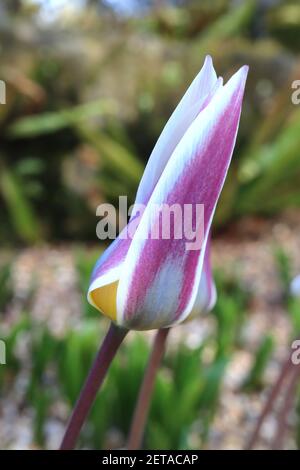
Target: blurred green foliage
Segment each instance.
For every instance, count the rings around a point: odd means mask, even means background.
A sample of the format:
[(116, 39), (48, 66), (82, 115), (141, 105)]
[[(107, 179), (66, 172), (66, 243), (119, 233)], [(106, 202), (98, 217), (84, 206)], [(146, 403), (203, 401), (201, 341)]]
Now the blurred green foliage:
[[(298, 1), (261, 2), (254, 0), (239, 2), (220, 0), (165, 2), (138, 15), (122, 16), (103, 6), (102, 2), (93, 2), (73, 16), (63, 16), (49, 22), (41, 20), (41, 8), (21, 0), (6, 1), (0, 4), (0, 78), (7, 83), (7, 105), (0, 105), (0, 164), (1, 244), (36, 243), (42, 240), (95, 240), (95, 206), (104, 201), (116, 203), (119, 195), (127, 195), (132, 203), (145, 164), (160, 132), (184, 91), (199, 69), (207, 52), (213, 56), (217, 70), (226, 79), (242, 64), (249, 63), (250, 71), (236, 151), (215, 218), (216, 227), (225, 226), (235, 219), (250, 214), (270, 215), (289, 207), (300, 205), (300, 110), (291, 101), (292, 81), (300, 78), (299, 44), (300, 22), (300, 6)], [(145, 447), (179, 449), (205, 447), (220, 403), (220, 394), (226, 368), (243, 342), (243, 330), (249, 297), (237, 280), (217, 271), (218, 303), (210, 316), (217, 327), (196, 348), (182, 343), (175, 349), (169, 348), (157, 380), (145, 437)], [(25, 406), (31, 406), (34, 414), (34, 442), (43, 447), (47, 443), (46, 424), (51, 416), (63, 421), (59, 405), (63, 404), (69, 411), (76, 399), (106, 327), (106, 323), (84, 299), (96, 254), (80, 249), (75, 254), (79, 289), (82, 293), (82, 319), (57, 337), (48, 326), (31, 318), (29, 300), (20, 319), (1, 325), (0, 338), (6, 341), (7, 366), (0, 368), (0, 395), (9, 394), (21, 370), (27, 372)], [(98, 449), (120, 447), (124, 444), (143, 372), (149, 352), (149, 344), (142, 334), (132, 334), (124, 344), (95, 403), (83, 433), (81, 445)], [(258, 346), (245, 382), (241, 387), (242, 393), (254, 393), (264, 385), (264, 374), (275, 348), (273, 336), (266, 335)], [(276, 256), (282, 287), (282, 301), (287, 308), (294, 332), (300, 330), (300, 302), (289, 295), (290, 265), (287, 255), (278, 248)], [(6, 262), (0, 265), (0, 309), (4, 319), (12, 298), (11, 263)], [(19, 344), (29, 344), (27, 355), (19, 354)]]
[(0, 311), (3, 311), (9, 303), (11, 299), (13, 296), (13, 288), (11, 278), (11, 263), (8, 261), (6, 261), (0, 264)]
[(251, 369), (246, 379), (244, 384), (244, 388), (248, 390), (255, 390), (261, 388), (263, 385), (263, 379), (265, 370), (268, 363), (272, 355), (274, 348), (274, 340), (272, 335), (266, 335), (261, 342), (254, 358), (253, 364)]
[[(201, 346), (191, 348), (183, 344), (170, 350), (159, 373), (155, 389), (145, 441), (146, 448), (161, 448), (178, 449), (191, 447), (189, 437), (192, 431), (196, 433), (199, 447), (205, 444), (217, 407), (221, 384), (230, 354), (222, 354), (216, 345), (221, 342), (220, 333), (212, 334)], [(30, 367), (30, 379), (27, 386), (26, 400), (34, 407), (34, 441), (42, 447), (45, 443), (45, 425), (56, 403), (61, 401), (67, 404), (70, 408), (74, 405), (105, 331), (106, 322), (87, 317), (77, 327), (67, 330), (59, 339), (47, 327), (35, 322), (26, 314), (3, 338), (6, 342), (10, 355), (7, 367), (1, 369), (2, 375), (2, 391), (9, 386), (8, 378), (19, 371), (22, 365), (22, 358), (14, 355), (16, 341), (29, 334), (29, 357), (25, 358)], [(149, 353), (149, 346), (142, 334), (133, 334), (124, 345), (121, 352), (114, 362), (103, 388), (97, 398), (82, 437), (81, 445), (97, 448), (111, 447), (110, 434), (114, 429), (118, 431), (120, 442), (123, 446), (128, 431), (140, 383)], [(203, 359), (208, 349), (215, 351), (209, 363)]]
[[(157, 378), (144, 441), (144, 447), (154, 449), (174, 449), (205, 448), (214, 429), (214, 420), (222, 408), (220, 404), (224, 377), (228, 366), (237, 352), (245, 349), (244, 329), (248, 314), (248, 306), (251, 302), (250, 294), (245, 291), (238, 278), (226, 275), (223, 271), (216, 271), (215, 275), (218, 291), (217, 305), (209, 315), (214, 325), (198, 343), (171, 341)], [(26, 375), (24, 395), (22, 402), (23, 407), (32, 409), (33, 429), (32, 444), (47, 448), (47, 425), (51, 419), (64, 423), (77, 398), (107, 327), (107, 321), (88, 305), (85, 299), (87, 285), (96, 254), (93, 250), (88, 256), (80, 246), (74, 252), (79, 288), (82, 300), (82, 317), (57, 335), (48, 324), (34, 318), (29, 314), (32, 300), (24, 299), (24, 314), (9, 325), (0, 324), (0, 338), (5, 341), (7, 354), (7, 365), (0, 368), (0, 397), (5, 397), (15, 393), (18, 377)], [(137, 333), (131, 332), (113, 363), (103, 387), (96, 400), (81, 436), (80, 447), (95, 448), (119, 448), (125, 444), (143, 372), (149, 356), (150, 344), (147, 338), (142, 332)], [(263, 336), (253, 352), (252, 363), (245, 373), (245, 380), (234, 389), (236, 393), (250, 394), (256, 393), (266, 385), (266, 370), (273, 358), (277, 339), (269, 333)], [(292, 278), (289, 258), (282, 249), (276, 248), (275, 252), (282, 289), (281, 301), (290, 316), (294, 338), (299, 325), (300, 305), (299, 300), (290, 297), (288, 287)], [(2, 315), (6, 315), (12, 298), (7, 294), (11, 289), (12, 273), (4, 262), (0, 271), (0, 278), (6, 279), (7, 292), (3, 290), (0, 296)], [(296, 439), (300, 428), (296, 425)]]
[[(227, 278), (219, 271), (216, 275), (220, 295), (212, 315), (216, 325), (201, 343), (192, 347), (184, 343), (169, 348), (157, 378), (144, 444), (145, 448), (164, 449), (185, 449), (206, 446), (219, 404), (219, 400), (226, 368), (239, 346), (242, 335), (242, 327), (246, 317), (248, 296), (236, 280)], [(107, 321), (94, 315), (83, 300), (82, 319), (74, 326), (68, 328), (58, 336), (44, 323), (34, 319), (26, 313), (10, 327), (0, 331), (0, 337), (5, 340), (8, 354), (7, 365), (0, 369), (0, 394), (9, 394), (17, 375), (22, 371), (27, 370), (28, 379), (26, 383), (25, 404), (33, 408), (33, 441), (40, 446), (46, 446), (46, 425), (51, 416), (60, 420), (57, 410), (63, 403), (70, 410), (77, 398), (88, 371), (107, 327)], [(148, 358), (150, 345), (142, 333), (131, 333), (114, 361), (102, 390), (98, 395), (88, 421), (83, 430), (80, 445), (98, 449), (124, 446), (143, 373)], [(78, 272), (79, 288), (84, 298), (95, 253), (83, 257), (82, 248), (74, 252)], [(18, 344), (23, 343), (26, 337), (27, 353), (20, 354)], [(253, 381), (263, 383), (261, 372), (253, 373)], [(264, 358), (264, 368), (270, 356)], [(261, 347), (256, 355), (261, 356)]]
[(43, 7), (33, 2), (20, 0), (14, 4), (5, 0), (1, 5), (0, 37), (1, 77), (7, 84), (7, 104), (0, 107), (0, 198), (2, 222), (0, 232), (0, 242), (7, 243), (65, 239), (87, 240), (95, 238), (95, 208), (103, 201), (117, 203), (118, 195), (127, 195), (132, 203), (145, 164), (158, 136), (180, 97), (200, 67), (207, 52), (213, 56), (217, 70), (227, 78), (242, 64), (249, 63), (250, 70), (237, 145), (230, 171), (215, 218), (216, 226), (225, 225), (236, 218), (255, 213), (269, 215), (300, 203), (299, 181), (300, 107), (291, 103), (292, 81), (299, 78), (300, 70), (299, 54), (300, 6), (298, 1), (263, 2), (256, 0), (233, 2), (228, 0), (163, 2), (152, 7), (146, 2), (139, 2), (140, 11), (124, 16), (101, 2), (91, 1), (71, 15), (65, 12), (49, 21), (43, 20)]

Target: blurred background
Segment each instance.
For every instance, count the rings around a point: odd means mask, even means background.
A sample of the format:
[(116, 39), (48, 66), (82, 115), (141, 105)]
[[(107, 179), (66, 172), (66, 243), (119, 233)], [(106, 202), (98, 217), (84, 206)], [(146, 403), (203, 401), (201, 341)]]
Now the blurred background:
[[(91, 268), (105, 246), (96, 237), (96, 207), (103, 202), (118, 204), (118, 195), (127, 195), (132, 203), (145, 164), (164, 125), (181, 96), (200, 68), (207, 53), (212, 54), (217, 72), (227, 80), (242, 64), (249, 64), (250, 69), (237, 144), (229, 174), (216, 213), (213, 235), (213, 264), (219, 295), (216, 307), (208, 316), (172, 330), (166, 356), (158, 377), (144, 442), (145, 449), (242, 449), (246, 443), (280, 367), (280, 363), (300, 329), (300, 301), (289, 294), (290, 281), (300, 270), (300, 104), (292, 104), (293, 80), (300, 80), (300, 3), (296, 0), (185, 0), (75, 0), (2, 0), (0, 6), (0, 79), (6, 83), (6, 104), (0, 104), (0, 340), (5, 341), (7, 364), (0, 364), (0, 448), (57, 448), (66, 422), (99, 344), (107, 328), (107, 323), (85, 300)], [(132, 333), (127, 339), (97, 400), (82, 434), (80, 446), (88, 448), (118, 448), (124, 445), (153, 333)], [(275, 409), (266, 421), (256, 447), (271, 448), (278, 437), (283, 448), (300, 447), (300, 394), (296, 392), (284, 435), (278, 428)]]

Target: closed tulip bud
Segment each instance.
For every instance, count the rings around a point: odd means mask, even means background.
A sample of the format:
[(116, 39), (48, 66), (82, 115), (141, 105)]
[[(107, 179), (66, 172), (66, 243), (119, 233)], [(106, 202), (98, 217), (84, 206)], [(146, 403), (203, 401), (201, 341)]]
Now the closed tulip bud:
[[(182, 322), (212, 308), (216, 298), (216, 293), (210, 266), (210, 230), (217, 202), (224, 184), (236, 140), (248, 67), (244, 66), (223, 86), (222, 78), (217, 78), (211, 58), (207, 57), (203, 66), (178, 105), (159, 138), (150, 157), (138, 189), (134, 209), (128, 225), (100, 258), (95, 266), (88, 294), (88, 301), (118, 325), (131, 329), (143, 330), (169, 327)], [(202, 243), (197, 248), (187, 249), (191, 240), (185, 232), (180, 238), (173, 233), (167, 238), (161, 236), (155, 239), (151, 235), (161, 219), (159, 214), (153, 215), (153, 207), (172, 206), (181, 207), (183, 212), (186, 205), (196, 206), (201, 204), (204, 209), (201, 226), (193, 223), (192, 227), (202, 232)], [(143, 214), (138, 215), (140, 205), (144, 206)], [(178, 228), (174, 222), (173, 232)], [(132, 236), (123, 236), (130, 231)]]

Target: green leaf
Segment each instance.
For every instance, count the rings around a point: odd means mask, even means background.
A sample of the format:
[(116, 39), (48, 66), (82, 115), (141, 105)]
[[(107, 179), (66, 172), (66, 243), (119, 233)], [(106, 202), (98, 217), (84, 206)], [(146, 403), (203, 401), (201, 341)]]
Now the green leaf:
[(274, 338), (270, 335), (266, 335), (263, 339), (258, 349), (251, 369), (249, 374), (244, 383), (243, 388), (249, 391), (257, 390), (261, 388), (263, 384), (263, 376), (269, 361), (274, 349)]
[(88, 142), (93, 145), (98, 152), (100, 158), (106, 166), (114, 171), (117, 175), (122, 174), (122, 180), (127, 179), (135, 186), (137, 186), (141, 178), (143, 171), (143, 167), (138, 158), (122, 145), (114, 140), (110, 137), (99, 130), (95, 130), (91, 129), (86, 126), (80, 125), (82, 126), (77, 126), (78, 131), (83, 138)]
[(22, 186), (12, 171), (7, 168), (2, 167), (0, 175), (0, 188), (2, 195), (6, 202), (7, 207), (11, 217), (12, 222), (21, 240), (30, 243), (38, 241), (40, 238), (41, 232), (39, 223), (29, 200), (25, 198), (22, 188)]
[(248, 25), (254, 14), (256, 6), (256, 0), (249, 0), (241, 3), (241, 5), (237, 6), (233, 9), (230, 9), (227, 14), (222, 15), (206, 29), (200, 38), (201, 42), (200, 45), (202, 50), (206, 52), (210, 46), (236, 34)]

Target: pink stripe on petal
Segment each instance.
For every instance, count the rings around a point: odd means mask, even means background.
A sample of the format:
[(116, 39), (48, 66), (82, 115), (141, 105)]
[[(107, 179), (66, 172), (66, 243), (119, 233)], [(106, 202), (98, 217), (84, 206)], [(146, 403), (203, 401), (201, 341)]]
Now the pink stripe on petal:
[(210, 103), (193, 122), (171, 157), (153, 193), (126, 257), (126, 276), (121, 276), (118, 292), (118, 314), (130, 328), (144, 329), (161, 327), (184, 320), (191, 310), (196, 296), (200, 280), (204, 257), (204, 253), (202, 249), (186, 251), (186, 238), (165, 240), (141, 239), (140, 235), (145, 233), (149, 235), (151, 228), (150, 210), (151, 205), (165, 203), (170, 205), (175, 204), (204, 204), (204, 233), (207, 238), (216, 204), (224, 182), (230, 161), (236, 137), (247, 70), (244, 66), (227, 84), (223, 89), (219, 90)]
[(188, 89), (167, 123), (164, 128), (152, 152), (146, 167), (137, 192), (136, 201), (137, 204), (146, 204), (151, 196), (152, 192), (164, 169), (174, 149), (190, 125), (199, 113), (209, 102), (213, 95), (222, 84), (222, 79), (217, 80), (216, 74), (214, 70), (211, 57), (207, 56), (201, 70)]
[(121, 269), (131, 244), (133, 235), (137, 225), (134, 219), (129, 222), (129, 223), (122, 231), (119, 235), (102, 254), (96, 263), (91, 276), (91, 280), (88, 293), (88, 299), (90, 302), (90, 292), (99, 287), (118, 280), (121, 274)]
[[(171, 117), (159, 139), (153, 151), (139, 188), (139, 194), (145, 193), (141, 198), (147, 202), (158, 179), (168, 159), (166, 155), (167, 150), (170, 155), (188, 126), (199, 112), (208, 104), (213, 95), (222, 84), (222, 80), (217, 78), (213, 67), (211, 58), (207, 56), (203, 67), (184, 96)], [(95, 266), (91, 278), (91, 285), (89, 291), (96, 285), (106, 281), (110, 282), (111, 276), (116, 277), (116, 269), (120, 268), (126, 256), (131, 243), (131, 238), (125, 239), (118, 237), (107, 249), (100, 257)], [(152, 175), (156, 173), (155, 180), (152, 185), (145, 183), (148, 179), (147, 172)], [(139, 195), (135, 203), (139, 204)], [(133, 211), (131, 221), (135, 215), (135, 211)]]
[(123, 262), (127, 254), (131, 241), (130, 239), (122, 239), (118, 237), (117, 239), (113, 241), (110, 245), (100, 257), (96, 263), (91, 277), (91, 282), (115, 268)]

